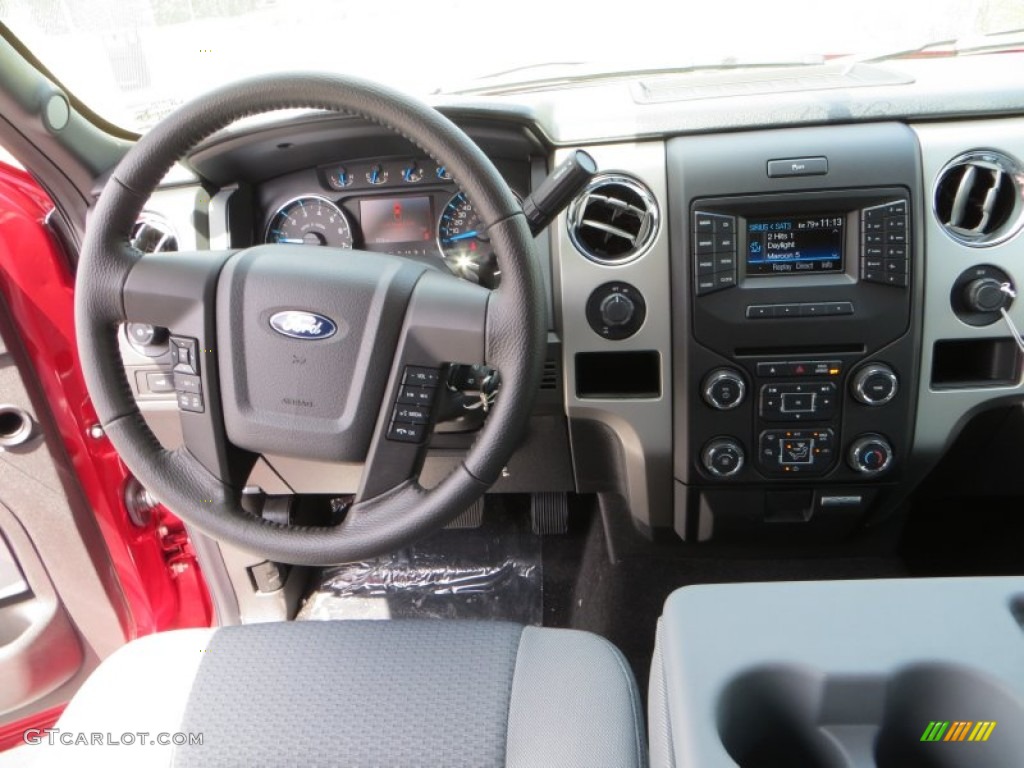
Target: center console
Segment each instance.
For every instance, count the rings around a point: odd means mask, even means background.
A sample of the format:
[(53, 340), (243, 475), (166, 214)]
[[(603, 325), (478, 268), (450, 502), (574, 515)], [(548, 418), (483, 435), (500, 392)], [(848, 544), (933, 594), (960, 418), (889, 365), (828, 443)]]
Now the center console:
[(917, 378), (915, 344), (920, 290), (919, 155), (912, 132), (903, 125), (883, 124), (762, 132), (738, 136), (689, 137), (668, 142), (668, 166), (671, 212), (675, 411), (675, 530), (686, 540), (808, 536), (815, 540), (844, 535), (884, 500), (885, 491), (899, 480), (910, 450)]
[(803, 768), (898, 768), (936, 766), (947, 768), (1016, 768), (1024, 751), (1024, 578), (932, 579), (774, 583), (692, 586), (677, 590), (668, 598), (659, 625), (649, 693), (651, 767), (750, 768), (797, 765)]

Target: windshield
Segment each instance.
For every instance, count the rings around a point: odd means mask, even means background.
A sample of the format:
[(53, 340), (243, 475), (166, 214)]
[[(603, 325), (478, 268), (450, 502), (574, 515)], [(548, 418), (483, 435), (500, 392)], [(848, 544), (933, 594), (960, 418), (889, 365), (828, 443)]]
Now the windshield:
[(487, 76), (512, 70), (517, 83), (561, 77), (593, 77), (602, 72), (654, 71), (716, 64), (812, 63), (824, 56), (868, 56), (918, 48), (933, 40), (956, 39), (1024, 27), (1024, 4), (1017, 0), (873, 0), (813, 3), (802, 0), (714, 0), (706, 3), (641, 0), (591, 6), (548, 0), (518, 0), (514, 3), (479, 0), (340, 0), (0, 0), (0, 18), (77, 97), (108, 121), (142, 132), (180, 103), (219, 84), (261, 73), (292, 70), (324, 70), (364, 76), (419, 95), (487, 85)]

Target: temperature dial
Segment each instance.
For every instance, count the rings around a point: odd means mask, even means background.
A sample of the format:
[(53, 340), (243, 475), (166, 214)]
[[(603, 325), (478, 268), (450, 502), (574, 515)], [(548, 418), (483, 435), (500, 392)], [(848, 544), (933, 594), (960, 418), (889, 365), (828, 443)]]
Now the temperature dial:
[(851, 467), (858, 472), (870, 476), (874, 476), (882, 473), (889, 469), (893, 458), (893, 450), (887, 439), (877, 434), (867, 434), (858, 438), (851, 444), (848, 454), (848, 461)]
[(373, 185), (379, 185), (385, 183), (388, 179), (388, 171), (379, 164), (374, 164), (366, 174), (366, 178), (367, 182)]

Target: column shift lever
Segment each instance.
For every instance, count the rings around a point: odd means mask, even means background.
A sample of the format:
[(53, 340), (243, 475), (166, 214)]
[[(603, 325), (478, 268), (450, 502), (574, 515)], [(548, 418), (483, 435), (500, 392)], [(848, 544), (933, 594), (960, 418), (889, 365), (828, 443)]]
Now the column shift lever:
[(588, 153), (582, 150), (576, 150), (554, 169), (523, 203), (523, 208), (532, 233), (536, 235), (548, 226), (551, 222), (592, 179), (597, 170), (597, 164)]

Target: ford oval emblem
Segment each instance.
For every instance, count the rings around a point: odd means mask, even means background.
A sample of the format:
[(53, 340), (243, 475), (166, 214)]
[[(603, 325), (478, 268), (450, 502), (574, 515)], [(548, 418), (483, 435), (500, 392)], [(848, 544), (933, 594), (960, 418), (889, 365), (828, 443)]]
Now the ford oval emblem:
[(269, 321), (270, 325), (276, 332), (291, 338), (303, 340), (322, 340), (333, 336), (337, 331), (337, 326), (330, 318), (316, 313), (296, 310), (288, 310), (274, 314)]

